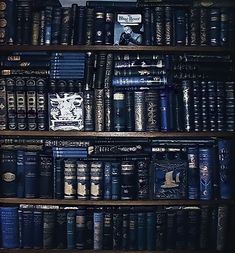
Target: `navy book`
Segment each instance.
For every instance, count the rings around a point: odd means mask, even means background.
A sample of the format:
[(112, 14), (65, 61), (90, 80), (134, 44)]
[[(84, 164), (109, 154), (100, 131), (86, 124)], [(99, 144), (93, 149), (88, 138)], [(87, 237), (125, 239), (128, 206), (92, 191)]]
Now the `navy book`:
[(67, 215), (66, 210), (60, 209), (59, 209), (56, 214), (56, 231), (55, 229), (56, 237), (56, 245), (58, 249), (65, 249), (67, 246), (67, 242), (66, 238), (67, 232)]
[(86, 222), (85, 209), (78, 209), (76, 213), (76, 248), (81, 250), (85, 248), (85, 244), (86, 230)]
[(156, 225), (156, 213), (154, 212), (147, 212), (146, 217), (146, 249), (151, 251), (156, 249), (155, 237)]
[(140, 250), (145, 250), (146, 248), (146, 238), (147, 240), (146, 233), (146, 213), (142, 212), (138, 212), (137, 216), (138, 222), (137, 220), (138, 225), (137, 230), (137, 249)]
[(105, 162), (104, 167), (104, 199), (109, 200), (107, 199), (111, 199), (112, 195), (112, 166), (110, 162)]
[(121, 195), (121, 167), (119, 162), (112, 162), (111, 165), (111, 177), (112, 175), (111, 183), (112, 191), (111, 198), (112, 200), (116, 200), (120, 199)]
[(56, 242), (55, 234), (56, 228), (56, 211), (54, 210), (45, 210), (43, 214), (43, 248), (48, 249), (50, 249), (55, 248)]
[(32, 231), (34, 231), (34, 225), (33, 221), (34, 219), (33, 214), (33, 210), (29, 209), (23, 209), (22, 212), (22, 235), (23, 235), (22, 239), (22, 244), (23, 248), (33, 248), (33, 240), (34, 240)]
[(25, 185), (24, 180), (24, 151), (22, 150), (17, 150), (17, 197), (20, 198), (24, 198), (25, 194), (24, 193), (24, 189)]
[(67, 213), (67, 249), (75, 249), (76, 243), (76, 210), (69, 210)]
[(93, 249), (96, 250), (102, 250), (103, 248), (103, 220), (103, 213), (101, 212), (94, 212), (93, 216), (94, 220), (94, 234)]
[(106, 250), (112, 250), (113, 248), (113, 230), (112, 213), (112, 209), (110, 206), (108, 209), (107, 207), (104, 213), (104, 219), (103, 236), (103, 249)]
[(39, 209), (35, 209), (33, 212), (33, 246), (35, 249), (39, 249), (42, 248), (43, 244), (43, 211)]

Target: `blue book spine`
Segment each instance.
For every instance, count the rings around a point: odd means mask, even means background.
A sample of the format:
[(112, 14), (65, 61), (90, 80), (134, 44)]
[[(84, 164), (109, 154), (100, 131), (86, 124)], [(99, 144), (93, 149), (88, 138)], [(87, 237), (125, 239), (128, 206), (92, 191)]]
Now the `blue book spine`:
[(125, 93), (123, 92), (115, 92), (113, 95), (113, 111), (114, 115), (113, 117), (114, 125), (113, 123), (114, 131), (124, 131), (126, 127), (125, 106), (126, 106), (125, 97)]
[(161, 90), (160, 93), (160, 107), (161, 123), (161, 131), (168, 131), (169, 129), (169, 105), (168, 107), (169, 101), (169, 97), (167, 91)]
[(116, 200), (120, 199), (121, 195), (121, 170), (120, 163), (116, 162), (113, 162), (111, 165), (111, 172), (112, 178), (111, 180), (112, 194), (111, 196), (112, 200)]
[(212, 199), (213, 194), (212, 179), (213, 164), (212, 149), (210, 148), (199, 148), (199, 160), (200, 180), (200, 199), (203, 200), (208, 200)]
[(17, 193), (17, 186), (16, 175), (17, 171), (16, 158), (16, 152), (11, 150), (3, 150), (1, 153), (1, 158), (0, 165), (1, 171), (0, 169), (1, 176), (0, 180), (1, 186), (1, 195), (4, 197), (16, 197)]
[(169, 210), (167, 213), (167, 221), (166, 225), (167, 227), (166, 242), (167, 250), (174, 250), (176, 247), (176, 212), (174, 211)]
[(19, 248), (22, 248), (23, 246), (23, 238), (22, 229), (23, 223), (23, 219), (22, 215), (23, 217), (22, 211), (20, 208), (18, 211), (18, 228), (19, 244)]
[(55, 240), (56, 222), (56, 214), (55, 210), (45, 210), (43, 214), (43, 248), (47, 249), (51, 249), (55, 248)]
[(33, 213), (33, 247), (36, 249), (41, 249), (43, 245), (43, 214), (42, 210), (34, 210)]
[(113, 214), (113, 250), (120, 250), (121, 248), (121, 241), (122, 237), (121, 233), (122, 225), (122, 214), (116, 210), (115, 210)]
[(146, 248), (146, 214), (141, 212), (137, 214), (138, 218), (137, 236), (138, 240), (137, 238), (137, 245), (138, 243), (137, 249), (140, 250), (145, 250)]
[(54, 198), (59, 199), (65, 198), (64, 197), (64, 168), (63, 163), (64, 163), (63, 159), (59, 158), (55, 158), (54, 161)]
[(112, 207), (110, 207), (105, 209), (104, 218), (103, 238), (103, 249), (106, 250), (112, 250), (113, 248), (113, 232), (112, 211)]
[(52, 24), (52, 8), (51, 6), (47, 6), (45, 10), (45, 35), (44, 42), (45, 40), (45, 45), (50, 45), (51, 43), (51, 38), (52, 32), (51, 34), (52, 26), (51, 28)]
[(165, 7), (165, 45), (168, 45), (169, 46), (173, 44), (173, 12), (172, 7)]
[(217, 236), (217, 241), (216, 250), (220, 251), (221, 252), (225, 250), (226, 249), (227, 239), (228, 224), (229, 218), (229, 210), (228, 206), (219, 206), (218, 209), (218, 215)]
[(137, 234), (138, 228), (137, 221), (138, 223), (137, 217), (137, 213), (131, 212), (129, 218), (129, 250), (137, 250)]
[(85, 249), (85, 245), (86, 229), (86, 222), (85, 209), (78, 209), (76, 213), (76, 248), (81, 250), (84, 249)]
[(167, 229), (167, 217), (166, 212), (161, 211), (157, 211), (156, 214), (156, 250), (165, 250), (166, 248)]
[(185, 236), (187, 229), (186, 223), (185, 222), (187, 219), (187, 214), (185, 210), (180, 209), (176, 211), (176, 249), (179, 250), (185, 249), (186, 245), (186, 240)]
[(20, 150), (17, 150), (17, 197), (20, 198), (24, 198), (25, 195), (24, 190), (25, 185), (24, 178), (25, 173), (24, 172), (24, 151)]
[(189, 147), (188, 150), (188, 199), (198, 199), (199, 197), (199, 190), (200, 186), (199, 181), (199, 173), (198, 154), (198, 148), (196, 147)]
[(129, 214), (127, 213), (123, 213), (122, 216), (122, 225), (121, 234), (122, 232), (121, 241), (121, 249), (124, 250), (128, 250), (129, 246), (129, 241), (128, 243), (129, 239)]
[(1, 217), (1, 229), (2, 247), (5, 248), (15, 248), (19, 247), (19, 243), (18, 224), (18, 208), (16, 207), (2, 207), (0, 209), (2, 210), (0, 211)]
[(176, 9), (174, 15), (175, 13), (175, 44), (178, 45), (185, 45), (186, 43), (186, 11), (183, 9)]
[(34, 226), (33, 219), (33, 212), (32, 210), (24, 209), (22, 211), (22, 220), (23, 224), (22, 228), (23, 242), (23, 248), (33, 248), (33, 240), (34, 240), (32, 231), (34, 231), (34, 229), (33, 224)]
[(77, 199), (89, 199), (90, 195), (90, 169), (89, 165), (87, 161), (77, 161)]
[(97, 200), (102, 199), (103, 195), (103, 163), (99, 161), (100, 162), (91, 162), (91, 167), (90, 188), (90, 198), (93, 200)]
[(105, 162), (104, 167), (104, 199), (109, 200), (111, 199), (112, 195), (112, 166), (110, 162)]
[(211, 8), (210, 11), (210, 42), (211, 46), (219, 46), (220, 44), (220, 23), (221, 25), (220, 16), (220, 9), (218, 8)]
[(188, 228), (187, 233), (187, 248), (190, 250), (194, 250), (198, 249), (198, 246), (200, 242), (200, 237), (198, 236), (200, 231), (200, 225), (199, 227), (200, 221), (200, 209), (198, 208), (189, 208), (187, 211), (187, 219), (188, 223), (187, 224)]
[(38, 179), (37, 181), (38, 176), (37, 155), (38, 155), (37, 152), (25, 151), (25, 198), (36, 198), (38, 195)]
[(221, 8), (220, 11), (220, 45), (223, 46), (227, 46), (229, 41), (229, 20), (228, 9), (224, 8)]
[(146, 223), (146, 237), (147, 235), (146, 248), (147, 250), (151, 251), (156, 249), (155, 235), (156, 231), (156, 216), (154, 212), (147, 212)]
[(74, 210), (69, 210), (67, 214), (67, 249), (75, 249), (76, 243), (76, 211)]
[(64, 198), (67, 199), (74, 199), (76, 198), (77, 188), (77, 170), (76, 161), (71, 159), (66, 159), (64, 162)]
[(220, 198), (223, 199), (230, 199), (232, 196), (232, 150), (233, 142), (230, 140), (224, 140), (220, 139), (222, 140), (218, 140), (218, 144), (219, 164), (219, 178)]
[(65, 249), (67, 246), (67, 237), (66, 239), (67, 231), (67, 215), (66, 210), (60, 209), (56, 211), (56, 230), (54, 231), (56, 235), (56, 247), (59, 249)]
[(103, 248), (103, 213), (99, 212), (94, 212), (93, 216), (94, 222), (94, 234), (93, 249), (96, 250), (102, 250)]

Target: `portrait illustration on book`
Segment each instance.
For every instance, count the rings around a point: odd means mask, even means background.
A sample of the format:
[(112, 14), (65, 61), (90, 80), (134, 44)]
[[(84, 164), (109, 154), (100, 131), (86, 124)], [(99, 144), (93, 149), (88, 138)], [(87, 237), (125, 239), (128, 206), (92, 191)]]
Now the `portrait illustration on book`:
[(140, 14), (117, 14), (116, 19), (116, 21), (114, 27), (114, 45), (141, 45), (143, 40), (143, 32), (142, 15)]

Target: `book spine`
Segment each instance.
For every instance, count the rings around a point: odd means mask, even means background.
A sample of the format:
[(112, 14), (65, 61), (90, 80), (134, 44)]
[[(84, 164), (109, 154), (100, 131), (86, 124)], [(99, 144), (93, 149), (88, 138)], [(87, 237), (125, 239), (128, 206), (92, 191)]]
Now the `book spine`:
[(103, 249), (106, 250), (112, 250), (113, 248), (113, 229), (112, 214), (112, 210), (111, 208), (107, 208), (105, 211), (104, 215), (104, 219), (103, 236)]
[(160, 93), (160, 104), (161, 126), (161, 131), (169, 131), (169, 99), (168, 92), (163, 90), (161, 90)]
[(84, 161), (77, 161), (77, 199), (89, 199), (90, 193), (90, 170), (88, 162)]
[(77, 188), (77, 169), (75, 160), (69, 159), (65, 159), (64, 162), (64, 198), (67, 199), (74, 199), (76, 198)]
[(97, 200), (102, 199), (103, 195), (103, 164), (100, 160), (99, 162), (91, 162), (90, 166), (91, 168), (90, 176), (91, 174), (90, 181), (91, 186), (90, 193), (90, 199), (95, 200)]
[(26, 93), (27, 117), (27, 129), (31, 131), (35, 130), (38, 128), (37, 125), (37, 115), (36, 92), (36, 80), (31, 78), (26, 81), (26, 88), (27, 92)]
[(234, 27), (235, 21), (234, 15), (233, 14), (233, 10), (228, 10), (229, 14), (228, 13), (229, 17), (228, 18), (229, 22), (228, 20), (229, 24), (229, 35), (230, 33), (229, 40), (229, 44), (228, 42), (229, 46), (230, 46), (234, 45), (235, 39), (234, 31), (235, 31)]
[(7, 128), (7, 105), (6, 88), (6, 80), (5, 78), (1, 78), (0, 81), (0, 105), (1, 103), (0, 112), (0, 131), (2, 130), (6, 130)]
[(85, 131), (93, 131), (94, 129), (94, 119), (93, 115), (94, 111), (94, 102), (93, 104), (94, 98), (94, 92), (90, 90), (86, 90), (88, 91), (84, 91), (84, 127)]
[(1, 227), (2, 231), (1, 235), (2, 243), (2, 247), (8, 249), (18, 248), (19, 247), (19, 243), (18, 238), (19, 238), (18, 229), (18, 208), (16, 207), (1, 207), (0, 212)]
[(150, 26), (151, 18), (151, 12), (150, 8), (146, 7), (144, 9), (144, 13), (143, 17), (144, 21), (144, 30), (145, 34), (144, 39), (144, 45), (150, 45), (152, 44), (151, 37), (151, 24)]
[(52, 188), (53, 170), (53, 163), (52, 158), (50, 155), (44, 154), (39, 154), (39, 169), (40, 173), (39, 178), (39, 197), (42, 198), (52, 198), (52, 192), (53, 194)]
[(46, 249), (51, 249), (55, 248), (56, 240), (55, 236), (56, 222), (56, 214), (55, 210), (47, 210), (43, 212), (43, 248)]
[(91, 208), (87, 208), (86, 211), (86, 231), (85, 244), (85, 248), (88, 249), (93, 249), (94, 230), (94, 225), (93, 214), (94, 210)]
[(27, 249), (33, 248), (33, 234), (32, 234), (34, 222), (33, 224), (33, 210), (23, 209), (22, 216), (22, 221), (23, 227), (22, 225), (23, 242), (23, 248), (29, 248)]
[(165, 43), (165, 8), (161, 6), (157, 6), (156, 8), (155, 6), (155, 22), (156, 20), (155, 27), (155, 37), (156, 45), (163, 46)]
[(190, 8), (189, 21), (189, 45), (194, 46), (195, 46), (199, 44), (199, 40), (200, 22), (200, 14), (199, 16), (200, 9), (196, 7), (192, 7), (194, 8)]
[(76, 4), (72, 4), (71, 9), (71, 24), (70, 31), (71, 29), (70, 43), (68, 44), (73, 45), (75, 45), (77, 41), (76, 42), (77, 38), (77, 33), (79, 29), (77, 28), (78, 22), (78, 5)]
[(67, 214), (65, 210), (61, 209), (58, 209), (56, 213), (56, 243), (56, 248), (59, 249), (65, 249), (67, 245), (67, 240), (66, 236), (67, 232)]
[(165, 250), (166, 248), (167, 229), (167, 217), (166, 212), (161, 211), (157, 211), (156, 214), (156, 250)]
[(146, 248), (146, 231), (145, 233), (146, 229), (146, 214), (141, 212), (138, 212), (137, 217), (137, 225), (138, 223), (137, 232), (137, 245), (138, 243), (137, 248), (139, 250), (145, 250)]
[(111, 165), (111, 177), (112, 175), (111, 184), (112, 190), (111, 199), (114, 200), (119, 200), (121, 196), (121, 172), (120, 163), (116, 162), (112, 162)]
[(60, 38), (61, 18), (62, 14), (61, 12), (61, 8), (54, 8), (52, 13), (51, 28), (51, 44), (54, 45), (58, 45), (60, 42)]
[(7, 78), (6, 83), (7, 81), (6, 91), (7, 89), (7, 104), (8, 124), (8, 129), (11, 130), (16, 130), (17, 128), (17, 118), (16, 109), (17, 111), (16, 104), (16, 100), (15, 87), (15, 83), (14, 79), (10, 78)]
[(25, 195), (24, 190), (24, 184), (25, 186), (24, 179), (24, 151), (22, 150), (17, 150), (16, 153), (17, 151), (16, 157), (17, 155), (17, 177), (16, 175), (17, 181), (17, 197), (20, 198), (24, 198)]
[(104, 220), (103, 213), (101, 212), (94, 212), (93, 216), (94, 218), (94, 240), (93, 249), (96, 250), (102, 250), (103, 248), (103, 224)]
[(211, 210), (210, 215), (209, 230), (210, 228), (209, 235), (209, 248), (215, 250), (216, 250), (217, 243), (214, 242), (217, 242), (217, 235), (218, 219), (218, 207), (212, 207)]
[(105, 27), (104, 40), (104, 44), (107, 45), (113, 45), (114, 31), (114, 13), (107, 11), (105, 15)]
[(37, 181), (38, 175), (38, 153), (33, 151), (25, 151), (25, 198), (36, 198), (38, 195), (38, 179)]
[(200, 249), (204, 250), (208, 249), (209, 245), (209, 239), (208, 241), (209, 236), (209, 232), (210, 216), (210, 211), (208, 206), (203, 206), (201, 207), (200, 224), (200, 239), (199, 237), (200, 243)]
[(135, 166), (134, 162), (128, 161), (123, 161), (121, 164), (121, 199), (124, 200), (133, 200), (135, 197)]
[(188, 225), (187, 242), (187, 248), (190, 250), (194, 250), (198, 249), (199, 242), (199, 238), (198, 236), (200, 229), (199, 225), (200, 223), (200, 209), (189, 209), (188, 211), (187, 209), (188, 217)]
[(228, 23), (229, 19), (228, 10), (227, 8), (220, 8), (220, 45), (223, 46), (228, 46), (229, 38), (230, 37), (229, 32), (229, 21)]
[(16, 15), (17, 15), (16, 20), (17, 18), (16, 27), (16, 44), (18, 45), (22, 45), (23, 43), (23, 16), (24, 10), (22, 6), (18, 5), (17, 4), (17, 8)]
[(104, 126), (105, 128), (104, 121), (104, 89), (95, 89), (95, 131), (104, 131)]
[(148, 161), (138, 161), (136, 162), (137, 172), (137, 198), (140, 199), (148, 199), (149, 197), (149, 166)]
[(36, 84), (37, 91), (36, 94), (36, 100), (37, 116), (37, 120), (38, 130), (40, 131), (47, 130), (48, 128), (47, 116), (48, 112), (47, 104), (46, 85), (46, 81), (47, 80), (39, 78), (41, 79), (37, 79)]
[(86, 229), (85, 224), (86, 224), (85, 221), (86, 216), (85, 215), (85, 209), (78, 209), (76, 213), (76, 249), (77, 249), (81, 250), (85, 248), (85, 230)]
[(156, 244), (155, 240), (156, 232), (156, 216), (154, 212), (147, 212), (146, 217), (146, 250), (151, 251), (156, 249)]
[(166, 242), (167, 250), (174, 250), (176, 247), (176, 217), (176, 213), (177, 212), (168, 210), (167, 215), (167, 224), (166, 222), (167, 231)]
[(23, 30), (22, 28), (23, 34), (22, 32), (23, 38), (23, 45), (29, 45), (31, 41), (31, 36), (32, 38), (31, 31), (32, 31), (31, 28), (32, 19), (31, 12), (32, 14), (32, 9), (30, 5), (30, 2), (28, 6), (24, 6), (23, 23)]
[(208, 39), (209, 35), (209, 28), (208, 13), (208, 9), (204, 7), (201, 7), (200, 10), (200, 44), (201, 46), (205, 46), (209, 44), (209, 37)]
[(40, 24), (40, 12), (34, 12), (32, 18), (32, 36), (31, 41), (32, 45), (39, 45), (39, 40)]
[(1, 4), (0, 15), (2, 23), (0, 26), (0, 32), (1, 36), (0, 41), (0, 45), (8, 44), (7, 43), (7, 30), (8, 24), (7, 9), (9, 8), (8, 3), (8, 1), (1, 1), (0, 4)]
[(109, 200), (111, 199), (112, 195), (112, 164), (109, 162), (105, 162), (104, 167), (104, 199)]
[(172, 45), (173, 45), (173, 12), (172, 7), (168, 6), (166, 7), (165, 8), (165, 45), (169, 46)]
[(52, 22), (53, 8), (51, 6), (47, 6), (45, 10), (45, 45), (49, 45), (51, 44), (52, 30)]
[(37, 249), (41, 249), (43, 245), (43, 211), (41, 210), (33, 210), (33, 248)]
[(220, 9), (218, 8), (211, 8), (210, 11), (209, 25), (210, 27), (210, 45), (213, 46), (219, 46), (220, 44), (220, 23), (221, 25), (220, 16)]
[[(23, 236), (22, 229), (23, 223), (22, 225), (23, 221), (22, 214), (22, 209), (18, 209), (18, 238), (19, 248), (22, 248), (23, 246)], [(0, 221), (1, 219), (1, 208), (0, 210)]]
[(100, 11), (95, 12), (94, 23), (94, 44), (97, 45), (103, 45), (105, 37), (104, 38), (105, 32), (105, 12), (102, 11), (102, 10), (98, 10)]
[(193, 81), (192, 86), (193, 86), (192, 90), (193, 102), (192, 101), (193, 111), (194, 127), (194, 131), (202, 131), (202, 112), (201, 95), (201, 86), (200, 81)]
[(54, 175), (53, 180), (53, 189), (54, 195), (52, 196), (56, 199), (60, 199), (64, 198), (64, 171), (63, 160), (62, 158), (58, 158), (54, 157), (53, 160), (53, 171)]
[(202, 114), (202, 131), (209, 131), (209, 123), (208, 116), (209, 112), (208, 95), (208, 91), (207, 82), (203, 81), (201, 83), (201, 98)]
[(213, 81), (208, 81), (207, 85), (208, 89), (208, 103), (209, 111), (208, 109), (209, 115), (208, 114), (209, 118), (210, 131), (216, 131), (217, 129), (217, 117), (216, 94), (216, 83)]
[(160, 101), (159, 96), (159, 91), (149, 90), (145, 92), (145, 106), (147, 115), (146, 120), (146, 131), (159, 131), (160, 127), (160, 114), (159, 110), (160, 106), (159, 105)]
[(25, 80), (22, 78), (18, 78), (15, 80), (16, 88), (16, 96), (17, 114), (17, 126), (18, 130), (26, 130), (27, 126), (26, 105), (26, 99), (25, 84)]
[(138, 220), (137, 213), (136, 213), (132, 211), (131, 213), (130, 211), (129, 218), (129, 250), (137, 250), (137, 238), (138, 224)]
[(212, 153), (212, 149), (210, 148), (199, 148), (199, 160), (200, 180), (200, 199), (203, 200), (208, 200), (212, 199), (213, 190), (212, 187), (212, 173), (213, 163), (212, 158), (213, 160)]
[(134, 91), (134, 106), (135, 124), (135, 131), (145, 131), (146, 124), (145, 123), (145, 95), (144, 91)]
[(225, 82), (225, 99), (226, 105), (225, 109), (226, 113), (226, 131), (232, 132), (235, 131), (235, 117), (234, 119), (235, 111), (235, 102), (234, 104), (235, 96), (235, 84), (232, 80), (232, 82)]
[(67, 213), (67, 249), (75, 249), (76, 243), (76, 211), (74, 210), (69, 210)]
[(121, 248), (121, 240), (122, 236), (121, 232), (122, 226), (122, 214), (117, 210), (113, 212), (113, 250), (120, 250)]
[[(86, 12), (86, 11), (85, 7), (81, 6), (79, 6), (78, 9), (78, 23), (77, 27), (78, 31), (74, 34), (77, 34), (77, 44), (80, 45), (84, 44), (85, 40), (84, 41), (85, 35), (88, 33), (85, 31), (85, 27), (86, 25), (85, 20), (87, 19)], [(92, 21), (91, 19), (90, 21)], [(92, 17), (93, 19), (93, 16)]]
[(188, 199), (198, 199), (199, 197), (199, 173), (198, 154), (198, 148), (196, 147), (189, 147), (188, 150)]
[(183, 9), (176, 9), (174, 15), (175, 13), (175, 44), (178, 45), (186, 45), (186, 11)]
[(1, 184), (0, 182), (1, 188), (1, 193), (2, 197), (16, 197), (17, 195), (17, 177), (16, 179), (17, 173), (17, 167), (16, 165), (17, 161), (16, 152), (13, 150), (2, 150), (1, 155), (0, 165), (1, 169), (0, 171), (1, 173)]
[(185, 249), (186, 245), (186, 240), (185, 235), (187, 230), (187, 226), (185, 222), (187, 219), (187, 214), (185, 210), (180, 210), (180, 209), (176, 211), (176, 248), (177, 250), (182, 249), (180, 250)]
[(121, 249), (124, 250), (128, 250), (129, 242), (129, 214), (127, 213), (123, 213), (122, 216), (122, 227), (121, 232), (122, 236), (121, 241)]
[(45, 45), (45, 22), (46, 18), (45, 17), (45, 10), (42, 10), (40, 13), (40, 25), (39, 40), (39, 44), (41, 45)]
[(86, 26), (85, 39), (85, 43), (86, 45), (90, 45), (93, 44), (93, 39), (94, 23), (94, 15), (95, 13), (93, 8), (87, 8), (86, 11)]
[(114, 131), (124, 131), (126, 127), (125, 110), (125, 104), (126, 106), (125, 99), (125, 93), (123, 92), (114, 92), (113, 97), (113, 112), (114, 118), (113, 117), (114, 126)]
[(232, 196), (232, 184), (230, 175), (232, 174), (232, 145), (233, 145), (231, 140), (224, 140), (220, 139), (219, 141), (218, 139), (218, 147), (219, 167), (219, 180), (220, 198), (223, 199), (230, 199)]
[[(135, 124), (134, 115), (134, 95), (132, 91), (126, 91), (125, 95), (126, 99), (125, 98), (126, 104), (126, 110), (125, 114), (126, 115), (122, 114), (124, 119), (126, 116), (126, 130), (129, 131), (133, 131), (134, 129), (134, 122)], [(125, 130), (125, 128), (122, 129)]]
[(61, 30), (61, 36), (60, 41), (61, 45), (69, 45), (71, 36), (71, 30), (70, 32), (71, 24), (71, 8), (63, 7), (62, 9)]

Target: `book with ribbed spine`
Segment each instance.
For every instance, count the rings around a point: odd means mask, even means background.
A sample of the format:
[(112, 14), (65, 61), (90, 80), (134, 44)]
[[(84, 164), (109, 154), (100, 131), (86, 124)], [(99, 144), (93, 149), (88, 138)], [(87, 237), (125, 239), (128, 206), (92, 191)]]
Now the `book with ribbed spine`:
[(200, 14), (200, 9), (196, 7), (192, 7), (194, 8), (190, 8), (189, 19), (189, 45), (194, 46), (199, 44), (199, 34), (200, 30), (199, 29), (200, 21), (200, 17), (199, 12)]
[(137, 199), (148, 199), (149, 197), (149, 170), (150, 170), (149, 166), (149, 162), (144, 160), (141, 160), (136, 162), (137, 174)]
[(202, 131), (209, 131), (209, 122), (208, 118), (209, 110), (208, 91), (207, 82), (205, 81), (201, 81), (201, 105), (202, 111), (201, 109), (202, 119)]
[(7, 105), (6, 88), (6, 80), (5, 78), (1, 78), (0, 81), (0, 130), (6, 130), (7, 128)]
[(17, 111), (16, 109), (17, 117), (17, 126), (18, 130), (26, 130), (27, 128), (27, 118), (26, 120), (27, 115), (26, 98), (26, 94), (25, 87), (26, 83), (25, 82), (26, 80), (20, 77), (15, 79), (16, 95), (16, 105)]
[(71, 32), (70, 39), (70, 43), (68, 44), (72, 45), (75, 45), (77, 41), (76, 42), (77, 38), (77, 34), (79, 30), (77, 26), (78, 26), (78, 5), (74, 3), (73, 5), (72, 3), (71, 10), (71, 26), (70, 28)]
[(96, 210), (98, 211), (94, 211), (93, 215), (94, 221), (94, 234), (93, 249), (96, 250), (102, 250), (103, 248), (103, 230), (104, 216), (103, 212)]
[(213, 46), (219, 46), (220, 44), (220, 27), (221, 23), (220, 16), (220, 9), (218, 8), (210, 8), (209, 15), (209, 20), (210, 38), (210, 45)]
[(1, 229), (1, 245), (3, 248), (10, 249), (17, 248), (19, 247), (19, 243), (18, 238), (19, 238), (18, 229), (18, 207), (0, 207), (0, 211)]
[(135, 131), (145, 131), (146, 126), (145, 117), (145, 92), (143, 91), (134, 91), (134, 111), (135, 127)]
[(37, 125), (37, 114), (36, 91), (36, 81), (34, 78), (30, 78), (26, 80), (26, 94), (27, 120), (27, 129), (31, 131), (33, 130), (37, 130), (38, 126)]
[(17, 171), (16, 175), (17, 181), (17, 197), (19, 198), (23, 198), (25, 196), (24, 189), (25, 185), (24, 180), (25, 180), (24, 175), (24, 151), (22, 150), (18, 150), (16, 151), (17, 167)]
[(129, 246), (128, 244), (129, 240), (129, 213), (124, 211), (122, 214), (122, 227), (121, 232), (122, 234), (121, 243), (122, 241), (121, 245), (121, 249), (124, 250), (128, 250)]
[(224, 82), (216, 82), (216, 98), (217, 122), (217, 131), (223, 131), (225, 130), (226, 118), (226, 114), (224, 113), (226, 110), (225, 92), (225, 86)]
[(136, 187), (135, 170), (136, 170), (135, 165), (133, 161), (123, 161), (121, 164), (121, 199), (124, 200), (131, 200), (135, 199)]
[(113, 97), (113, 115), (114, 113), (113, 120), (113, 125), (114, 131), (124, 131), (126, 127), (125, 110), (125, 104), (126, 106), (125, 99), (125, 93), (123, 92), (114, 92)]
[(111, 45), (113, 44), (114, 34), (114, 13), (110, 11), (107, 11), (105, 14), (105, 21), (104, 38), (104, 44), (107, 45)]
[(171, 210), (169, 206), (169, 209), (167, 211), (167, 216), (166, 227), (167, 231), (166, 236), (166, 249), (169, 250), (175, 250), (176, 246), (176, 210)]
[(77, 170), (76, 161), (72, 159), (65, 159), (64, 162), (64, 198), (67, 199), (75, 199), (77, 194)]
[(103, 165), (102, 161), (99, 161), (95, 162), (95, 161), (90, 163), (90, 199), (95, 200), (97, 200), (102, 199), (103, 195)]
[(168, 131), (170, 130), (169, 113), (169, 92), (166, 90), (160, 90), (160, 116), (161, 122), (160, 127), (161, 131)]
[(22, 208), (22, 231), (23, 237), (22, 244), (23, 248), (29, 248), (27, 249), (33, 248), (33, 232), (32, 234), (33, 228), (33, 224), (34, 226), (33, 219), (33, 211), (32, 209), (28, 209), (24, 208), (23, 210)]
[(226, 112), (226, 131), (232, 132), (235, 131), (235, 121), (234, 117), (235, 113), (235, 102), (234, 104), (235, 96), (235, 83), (234, 81), (228, 82), (230, 81), (226, 81), (225, 84), (225, 90)]
[(41, 45), (45, 45), (45, 10), (41, 10), (40, 13), (40, 24), (39, 39), (39, 44)]
[(67, 215), (67, 249), (75, 249), (76, 243), (76, 210), (68, 210)]
[(77, 199), (89, 199), (90, 193), (90, 169), (89, 165), (87, 161), (79, 161), (75, 162), (77, 163)]
[(187, 220), (187, 215), (186, 211), (179, 207), (176, 211), (176, 241), (175, 248), (179, 250), (180, 249), (185, 249), (186, 245), (186, 240), (185, 236), (187, 229), (187, 223), (186, 225), (185, 220)]
[(94, 29), (93, 33), (94, 39), (94, 44), (96, 45), (100, 45), (104, 44), (105, 34), (105, 13), (103, 9), (97, 9), (94, 16)]
[(194, 131), (198, 131), (197, 132), (202, 130), (202, 113), (201, 96), (201, 86), (200, 81), (196, 81), (196, 80), (192, 82), (192, 86), (193, 86), (192, 90), (193, 102), (192, 101), (193, 111), (194, 127)]
[(209, 26), (208, 15), (209, 17), (208, 12), (210, 10), (204, 7), (201, 7), (200, 10), (200, 44), (201, 46), (205, 46), (209, 44), (209, 40), (208, 42), (209, 36)]
[(22, 45), (23, 41), (23, 15), (24, 11), (23, 7), (18, 4), (17, 3), (16, 10), (16, 44), (18, 45)]
[(61, 33), (60, 44), (63, 45), (69, 45), (70, 41), (71, 31), (71, 8), (69, 7), (64, 7), (62, 8), (61, 21)]
[(15, 150), (2, 150), (0, 157), (0, 162), (1, 184), (0, 182), (1, 188), (1, 193), (2, 197), (16, 197), (17, 195), (17, 155)]
[(165, 44), (165, 8), (161, 6), (157, 6), (156, 8), (155, 6), (155, 22), (156, 20), (155, 27), (155, 41), (156, 45), (160, 45), (160, 46)]
[(86, 217), (85, 213), (87, 211), (84, 209), (78, 209), (76, 212), (76, 248), (81, 250), (85, 248), (85, 234), (86, 232), (85, 227), (86, 221)]
[(95, 13), (94, 8), (89, 8), (89, 6), (86, 10), (86, 20), (85, 25), (86, 23), (85, 39), (85, 43), (86, 45), (90, 45), (93, 44), (93, 39), (94, 23), (94, 15)]
[(104, 218), (103, 225), (104, 223), (103, 232), (103, 249), (106, 250), (112, 250), (113, 248), (113, 224), (112, 217), (113, 219), (112, 209), (113, 208), (109, 207), (104, 210)]

